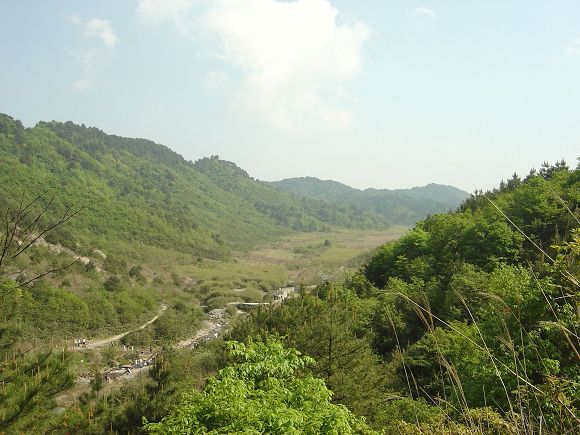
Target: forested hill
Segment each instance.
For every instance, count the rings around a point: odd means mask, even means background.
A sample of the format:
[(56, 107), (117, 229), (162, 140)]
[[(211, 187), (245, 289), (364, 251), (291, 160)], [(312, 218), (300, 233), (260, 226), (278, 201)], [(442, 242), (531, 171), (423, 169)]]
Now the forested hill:
[[(317, 360), (313, 371), (335, 393), (331, 396), (383, 434), (565, 434), (580, 433), (580, 314), (578, 303), (580, 291), (580, 165), (571, 170), (563, 161), (553, 165), (544, 164), (539, 171), (532, 170), (523, 180), (516, 175), (492, 191), (473, 195), (456, 212), (434, 215), (422, 221), (400, 239), (380, 247), (361, 270), (340, 283), (327, 282), (273, 309), (253, 312), (230, 333), (233, 339), (249, 343), (262, 337), (284, 337), (284, 344)], [(370, 429), (345, 433), (373, 433)], [(198, 422), (208, 414), (197, 413)], [(221, 422), (217, 417), (211, 421), (215, 426)]]
[(356, 228), (384, 228), (391, 222), (376, 213), (364, 212), (353, 206), (332, 204), (324, 201), (300, 198), (256, 181), (233, 163), (222, 161), (216, 155), (193, 163), (166, 147), (144, 139), (131, 139), (107, 134), (98, 129), (72, 123), (41, 122), (32, 128), (24, 128), (20, 122), (0, 113), (0, 159), (2, 163), (0, 174), (0, 209), (4, 210), (15, 205), (22, 195), (28, 200), (51, 187), (61, 189), (48, 211), (47, 220), (52, 219), (70, 205), (92, 204), (83, 214), (81, 219), (74, 219), (51, 234), (53, 241), (72, 247), (98, 241), (99, 245), (122, 240), (175, 249), (203, 256), (222, 257), (234, 249), (245, 249), (270, 238), (293, 231), (323, 231), (333, 226)]
[(397, 189), (393, 190), (381, 189), (373, 189), (359, 190), (338, 182), (329, 180), (322, 180), (312, 177), (300, 177), (267, 183), (284, 191), (308, 198), (328, 201), (339, 204), (347, 205), (378, 214), (393, 222), (410, 225), (429, 215), (456, 209), (470, 194), (452, 186), (434, 184), (408, 189)]

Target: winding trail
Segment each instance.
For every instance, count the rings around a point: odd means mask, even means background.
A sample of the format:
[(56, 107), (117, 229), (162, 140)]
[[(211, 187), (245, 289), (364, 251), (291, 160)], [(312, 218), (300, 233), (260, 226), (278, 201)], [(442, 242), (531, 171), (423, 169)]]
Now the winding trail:
[(228, 323), (226, 318), (225, 309), (215, 309), (208, 313), (208, 318), (203, 323), (201, 327), (194, 336), (186, 340), (180, 341), (176, 346), (177, 349), (188, 347), (192, 348), (201, 342), (217, 338)]
[[(194, 346), (200, 342), (216, 338), (227, 324), (225, 313), (225, 309), (215, 309), (210, 312), (208, 317), (198, 332), (192, 337), (186, 340), (181, 341), (175, 346), (178, 348), (190, 347)], [(167, 308), (166, 304), (162, 304), (158, 312), (153, 318), (136, 328), (113, 336), (98, 340), (90, 341), (84, 346), (73, 346), (72, 350), (79, 351), (89, 349), (96, 349), (121, 339), (131, 333), (143, 329), (157, 320)], [(280, 304), (292, 294), (296, 291), (295, 287), (278, 288), (278, 294), (275, 303)], [(228, 303), (226, 305), (251, 307), (264, 306), (270, 305), (270, 303), (237, 301)]]
[[(175, 344), (174, 347), (178, 349), (188, 348), (193, 349), (203, 342), (216, 339), (228, 325), (229, 321), (224, 308), (218, 308), (210, 311), (199, 329), (194, 336)], [(57, 397), (57, 401), (63, 409), (75, 403), (75, 402), (82, 393), (89, 390), (91, 378), (90, 376), (85, 375), (78, 377), (75, 386)], [(125, 332), (120, 334), (88, 343), (85, 347), (74, 346), (73, 350), (97, 349), (111, 343), (119, 340), (130, 333), (143, 329), (157, 320), (167, 308), (163, 303), (158, 312), (154, 317), (137, 328)], [(133, 367), (129, 373), (125, 373), (115, 378), (115, 382), (120, 381), (124, 383), (151, 369), (152, 365), (140, 367)], [(271, 302), (276, 305), (280, 304), (292, 294), (296, 292), (296, 288), (292, 287), (278, 289), (276, 300)], [(226, 304), (228, 305), (246, 307), (267, 306), (271, 303), (251, 303), (239, 301)], [(243, 313), (238, 310), (238, 314)], [(111, 370), (106, 373), (110, 374)]]
[(87, 345), (82, 347), (76, 346), (73, 347), (73, 350), (79, 350), (94, 349), (99, 348), (111, 343), (119, 340), (131, 333), (143, 329), (157, 320), (167, 308), (163, 303), (155, 316), (151, 319), (140, 326), (136, 328), (122, 333), (117, 335), (94, 341), (90, 341)]

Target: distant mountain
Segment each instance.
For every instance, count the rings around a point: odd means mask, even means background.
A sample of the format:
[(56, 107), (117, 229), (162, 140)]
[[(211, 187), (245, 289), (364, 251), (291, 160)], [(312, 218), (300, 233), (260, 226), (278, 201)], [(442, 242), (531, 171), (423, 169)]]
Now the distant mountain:
[(283, 191), (292, 193), (306, 198), (322, 200), (344, 205), (355, 207), (363, 211), (379, 214), (393, 223), (410, 225), (430, 215), (456, 209), (470, 195), (466, 192), (452, 186), (434, 184), (406, 189), (373, 189), (359, 190), (338, 182), (329, 180), (323, 180), (313, 177), (300, 177), (265, 183)]
[(60, 187), (61, 191), (45, 216), (48, 221), (64, 210), (67, 204), (93, 204), (89, 209), (52, 234), (54, 241), (69, 247), (81, 247), (93, 244), (114, 246), (119, 240), (175, 249), (179, 251), (217, 258), (228, 254), (232, 249), (241, 250), (291, 231), (322, 231), (334, 226), (349, 228), (386, 228), (390, 222), (376, 213), (362, 211), (354, 206), (298, 197), (254, 180), (234, 163), (224, 161), (215, 156), (192, 163), (166, 147), (144, 139), (131, 139), (107, 134), (96, 128), (89, 128), (69, 122), (41, 122), (32, 128), (24, 128), (20, 122), (0, 113), (0, 213), (14, 207), (21, 197), (31, 198), (50, 187)]

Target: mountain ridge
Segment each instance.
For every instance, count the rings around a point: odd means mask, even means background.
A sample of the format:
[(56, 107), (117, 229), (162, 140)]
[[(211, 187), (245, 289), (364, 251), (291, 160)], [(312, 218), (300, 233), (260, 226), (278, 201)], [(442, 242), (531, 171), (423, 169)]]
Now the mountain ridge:
[(383, 188), (373, 187), (359, 188), (348, 185), (347, 183), (331, 179), (324, 179), (313, 176), (302, 176), (298, 177), (291, 177), (278, 180), (258, 180), (267, 184), (275, 184), (295, 180), (311, 180), (323, 183), (330, 183), (344, 187), (353, 190), (361, 192), (370, 191), (388, 191), (392, 192), (401, 191), (411, 191), (411, 190), (427, 188), (433, 186), (437, 186), (448, 187), (459, 190), (469, 196), (468, 192), (449, 184), (447, 184), (432, 182), (422, 185), (418, 185), (410, 187), (394, 188)]
[(284, 191), (312, 199), (324, 199), (331, 202), (348, 204), (359, 208), (363, 210), (376, 213), (394, 222), (411, 225), (427, 215), (455, 209), (462, 202), (471, 195), (453, 186), (431, 183), (424, 186), (418, 186), (407, 189), (380, 189), (374, 188), (358, 189), (333, 180), (321, 180), (315, 177), (297, 177), (266, 183)]
[(243, 250), (293, 231), (327, 231), (332, 227), (359, 229), (381, 229), (393, 224), (412, 223), (415, 216), (423, 217), (420, 211), (407, 209), (417, 201), (408, 197), (399, 215), (408, 215), (405, 220), (397, 220), (357, 202), (335, 201), (325, 197), (305, 197), (256, 180), (234, 163), (211, 156), (191, 162), (170, 148), (146, 139), (127, 138), (108, 134), (99, 129), (69, 122), (42, 121), (26, 129), (19, 120), (0, 114), (0, 156), (4, 170), (0, 172), (0, 183), (5, 187), (0, 195), (0, 208), (7, 209), (13, 208), (19, 197), (37, 194), (49, 187), (58, 187), (62, 194), (46, 217), (63, 210), (67, 203), (99, 203), (84, 215), (82, 224), (76, 221), (54, 234), (55, 241), (67, 246), (86, 245), (98, 240), (138, 242), (216, 258), (227, 256), (233, 250)]

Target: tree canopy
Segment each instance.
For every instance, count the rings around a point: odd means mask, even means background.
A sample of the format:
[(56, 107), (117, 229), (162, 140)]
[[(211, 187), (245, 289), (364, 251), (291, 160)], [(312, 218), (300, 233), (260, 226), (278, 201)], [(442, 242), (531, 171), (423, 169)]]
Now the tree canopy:
[(278, 434), (370, 434), (374, 432), (361, 420), (357, 418), (344, 406), (331, 403), (331, 393), (322, 381), (307, 373), (307, 368), (314, 364), (314, 360), (291, 348), (285, 348), (279, 341), (269, 340), (263, 342), (227, 342), (228, 363), (216, 376), (209, 379), (203, 391), (186, 394), (174, 411), (158, 423), (145, 424), (146, 431), (155, 434), (257, 434), (261, 433)]

